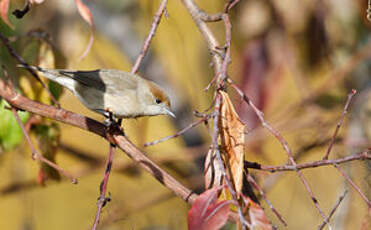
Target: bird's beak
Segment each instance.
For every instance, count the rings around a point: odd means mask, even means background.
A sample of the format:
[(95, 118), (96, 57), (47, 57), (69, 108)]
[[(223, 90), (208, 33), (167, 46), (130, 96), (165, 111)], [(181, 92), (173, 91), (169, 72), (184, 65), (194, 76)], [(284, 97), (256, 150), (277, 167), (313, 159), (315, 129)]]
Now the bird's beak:
[(176, 118), (175, 114), (167, 108), (165, 106), (164, 109), (166, 111), (167, 115), (172, 116), (170, 117)]

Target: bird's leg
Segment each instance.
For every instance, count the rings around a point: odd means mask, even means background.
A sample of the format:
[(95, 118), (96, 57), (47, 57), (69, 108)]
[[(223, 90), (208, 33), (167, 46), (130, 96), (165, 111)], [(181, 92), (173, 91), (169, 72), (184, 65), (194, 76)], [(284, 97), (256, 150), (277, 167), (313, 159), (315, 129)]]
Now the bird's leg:
[[(108, 107), (107, 109), (105, 109), (104, 113), (103, 113), (106, 118), (104, 122), (104, 124), (106, 127), (106, 136), (110, 143), (115, 143), (112, 137), (112, 135), (119, 133), (124, 134), (124, 132), (113, 113)], [(121, 120), (120, 118), (119, 121)]]
[(111, 110), (112, 109), (106, 108), (103, 114), (106, 118), (104, 121), (104, 125), (105, 124), (107, 128), (113, 127), (113, 126), (117, 125), (116, 119)]

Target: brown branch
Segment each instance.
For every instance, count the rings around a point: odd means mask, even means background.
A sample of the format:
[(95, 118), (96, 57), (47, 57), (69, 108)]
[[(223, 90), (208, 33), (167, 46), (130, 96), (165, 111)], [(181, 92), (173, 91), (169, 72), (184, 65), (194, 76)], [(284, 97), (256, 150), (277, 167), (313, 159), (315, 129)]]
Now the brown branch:
[[(337, 209), (340, 205), (343, 200), (347, 194), (348, 191), (347, 190), (342, 194), (344, 195), (340, 196), (337, 202), (334, 206), (330, 212), (329, 216), (326, 218), (327, 222), (329, 222), (331, 217), (332, 217)], [(324, 221), (318, 228), (318, 230), (322, 230), (325, 226), (326, 224)]]
[[(27, 67), (28, 66), (29, 66), (23, 58), (10, 46), (8, 38), (6, 38), (0, 31), (0, 39), (8, 50), (11, 55), (21, 64)], [(58, 106), (56, 107), (60, 107), (60, 105), (58, 101), (55, 98), (48, 87), (47, 86), (40, 78), (36, 72), (30, 68), (26, 68), (37, 81), (40, 82), (43, 87), (49, 95), (49, 96), (53, 102)]]
[[(94, 133), (107, 139), (104, 124), (92, 119), (69, 111), (40, 103), (29, 99), (17, 93), (13, 90), (0, 79), (0, 95), (14, 107), (24, 110), (68, 124)], [(174, 192), (178, 196), (189, 203), (193, 203), (197, 196), (197, 195), (183, 185), (147, 157), (145, 153), (141, 151), (125, 137), (123, 133), (118, 133), (113, 136), (114, 143), (130, 157), (166, 187)]]
[(95, 219), (92, 228), (92, 230), (96, 230), (98, 225), (102, 209), (106, 204), (106, 203), (110, 201), (110, 198), (106, 196), (108, 182), (112, 166), (114, 153), (116, 148), (114, 144), (110, 144), (109, 149), (109, 154), (107, 160), (103, 179), (99, 187), (100, 195), (97, 202), (97, 210)]
[(356, 90), (353, 89), (351, 93), (348, 94), (346, 103), (344, 107), (343, 112), (338, 123), (337, 124), (336, 128), (333, 135), (328, 147), (326, 154), (323, 158), (323, 160), (327, 160), (331, 152), (333, 144), (334, 144), (336, 137), (346, 115), (348, 111), (348, 108), (350, 104), (352, 97), (356, 94)]
[(248, 168), (254, 169), (258, 169), (263, 171), (267, 171), (272, 173), (280, 171), (294, 171), (306, 169), (310, 168), (314, 168), (324, 166), (331, 165), (340, 164), (352, 161), (361, 160), (369, 160), (371, 159), (371, 155), (368, 151), (364, 151), (364, 152), (353, 154), (346, 157), (332, 160), (322, 160), (311, 162), (301, 164), (291, 165), (287, 165), (287, 164), (279, 166), (271, 166), (263, 165), (253, 162), (249, 162), (245, 161), (245, 166)]
[(132, 68), (131, 73), (133, 73), (133, 74), (137, 72), (141, 63), (142, 62), (145, 55), (146, 54), (151, 42), (153, 37), (154, 37), (156, 30), (161, 20), (162, 16), (166, 10), (166, 7), (168, 0), (162, 0), (158, 9), (153, 19), (153, 20), (150, 31), (147, 36), (139, 55), (137, 58), (135, 63), (133, 67)]

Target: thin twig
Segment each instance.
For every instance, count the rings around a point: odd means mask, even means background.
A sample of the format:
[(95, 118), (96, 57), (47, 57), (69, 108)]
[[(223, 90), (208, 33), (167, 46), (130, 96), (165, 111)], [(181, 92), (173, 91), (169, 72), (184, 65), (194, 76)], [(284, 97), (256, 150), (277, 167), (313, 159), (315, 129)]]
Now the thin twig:
[(230, 22), (228, 14), (226, 14), (226, 13), (222, 15), (222, 18), (224, 22), (225, 26), (225, 38), (226, 42), (225, 47), (226, 47), (225, 54), (222, 64), (221, 71), (220, 70), (221, 73), (218, 80), (220, 81), (224, 81), (226, 79), (227, 75), (227, 70), (228, 66), (231, 61), (230, 55), (231, 47), (231, 40), (232, 26)]
[(370, 209), (371, 207), (371, 203), (368, 199), (367, 197), (361, 190), (353, 181), (344, 171), (337, 163), (333, 164), (333, 165), (342, 175), (348, 182), (357, 192), (361, 197), (367, 204)]
[[(0, 31), (0, 39), (8, 50), (9, 52), (18, 62), (26, 67), (28, 67), (29, 66), (23, 58), (10, 46), (9, 41)], [(26, 68), (37, 81), (40, 82), (43, 87), (47, 92), (52, 101), (54, 102), (57, 107), (61, 107), (59, 103), (53, 95), (47, 85), (42, 81), (38, 75), (34, 70), (30, 68)]]
[(339, 130), (343, 122), (344, 118), (348, 111), (348, 108), (350, 104), (352, 97), (356, 94), (356, 90), (353, 89), (351, 92), (351, 93), (348, 94), (346, 103), (344, 107), (343, 112), (341, 115), (340, 119), (337, 124), (336, 128), (333, 135), (328, 147), (326, 154), (323, 158), (323, 160), (327, 160), (330, 154), (334, 143)]
[(286, 165), (288, 164), (278, 166), (274, 166), (262, 165), (258, 163), (245, 161), (245, 166), (248, 168), (254, 169), (258, 169), (263, 171), (267, 171), (272, 173), (280, 171), (294, 171), (306, 169), (310, 168), (314, 168), (323, 166), (346, 163), (347, 162), (359, 160), (370, 160), (371, 158), (371, 154), (367, 151), (363, 151), (365, 152), (362, 152), (350, 155), (343, 158), (336, 159), (330, 160), (322, 160), (305, 163), (293, 165)]
[(266, 202), (272, 211), (281, 222), (284, 226), (287, 226), (287, 224), (286, 222), (276, 209), (275, 209), (273, 205), (268, 199), (263, 190), (258, 184), (252, 176), (245, 170), (245, 175), (247, 176), (247, 180), (251, 183), (260, 194)]
[(112, 166), (114, 154), (116, 147), (112, 144), (110, 144), (109, 149), (109, 154), (107, 160), (103, 179), (99, 187), (100, 195), (97, 202), (97, 210), (95, 219), (92, 228), (92, 230), (96, 230), (96, 229), (98, 225), (102, 209), (106, 204), (106, 203), (110, 201), (110, 198), (106, 196), (108, 182)]
[(188, 126), (174, 134), (154, 141), (145, 143), (144, 145), (145, 147), (158, 144), (162, 142), (166, 141), (170, 139), (175, 138), (183, 134), (189, 130), (208, 120), (213, 116), (210, 114), (208, 114), (201, 119), (188, 125)]
[[(340, 205), (343, 200), (347, 194), (348, 191), (346, 189), (342, 196), (340, 196), (337, 202), (334, 206), (330, 212), (329, 216), (326, 218), (327, 222), (329, 222), (331, 218), (334, 214), (337, 209)], [(322, 230), (325, 226), (326, 224), (324, 221), (318, 228), (318, 230)]]
[(56, 164), (49, 160), (43, 157), (35, 148), (32, 142), (30, 137), (27, 132), (17, 112), (17, 110), (16, 108), (12, 106), (11, 109), (15, 117), (18, 124), (22, 130), (23, 133), (31, 149), (32, 155), (32, 159), (37, 160), (46, 164), (53, 168), (66, 177), (72, 182), (70, 183), (77, 184), (78, 182), (79, 181), (75, 178), (69, 173), (60, 167)]
[(133, 74), (137, 72), (141, 63), (142, 62), (145, 55), (146, 54), (151, 42), (153, 37), (154, 37), (156, 30), (161, 20), (162, 16), (166, 10), (166, 7), (168, 0), (162, 0), (158, 9), (153, 19), (153, 20), (150, 31), (147, 36), (145, 41), (140, 52), (139, 56), (138, 56), (134, 65), (132, 68), (131, 73), (133, 73)]
[[(263, 127), (265, 127), (281, 144), (283, 148), (288, 156), (290, 163), (296, 168), (297, 164), (294, 159), (292, 153), (292, 152), (287, 142), (280, 133), (276, 130), (269, 124), (265, 121), (263, 112), (258, 109), (255, 105), (239, 87), (233, 83), (231, 79), (227, 78), (229, 82), (233, 88), (253, 110), (258, 117)], [(326, 217), (319, 204), (317, 199), (314, 195), (307, 181), (301, 171), (297, 170), (296, 171), (299, 177), (310, 196), (315, 206), (319, 212), (323, 220), (326, 222)]]

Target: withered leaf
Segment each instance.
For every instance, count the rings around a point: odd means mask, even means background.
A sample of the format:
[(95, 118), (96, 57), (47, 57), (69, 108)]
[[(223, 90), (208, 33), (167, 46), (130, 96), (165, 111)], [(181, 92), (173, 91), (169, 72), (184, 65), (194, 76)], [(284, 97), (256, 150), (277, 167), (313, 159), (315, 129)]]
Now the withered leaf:
[(227, 93), (221, 91), (222, 100), (219, 119), (220, 135), (221, 144), (223, 152), (226, 154), (227, 163), (227, 167), (230, 171), (237, 194), (239, 195), (242, 189), (243, 181), (243, 166), (245, 146), (245, 137), (244, 133), (245, 127), (243, 123), (236, 112), (232, 103)]

